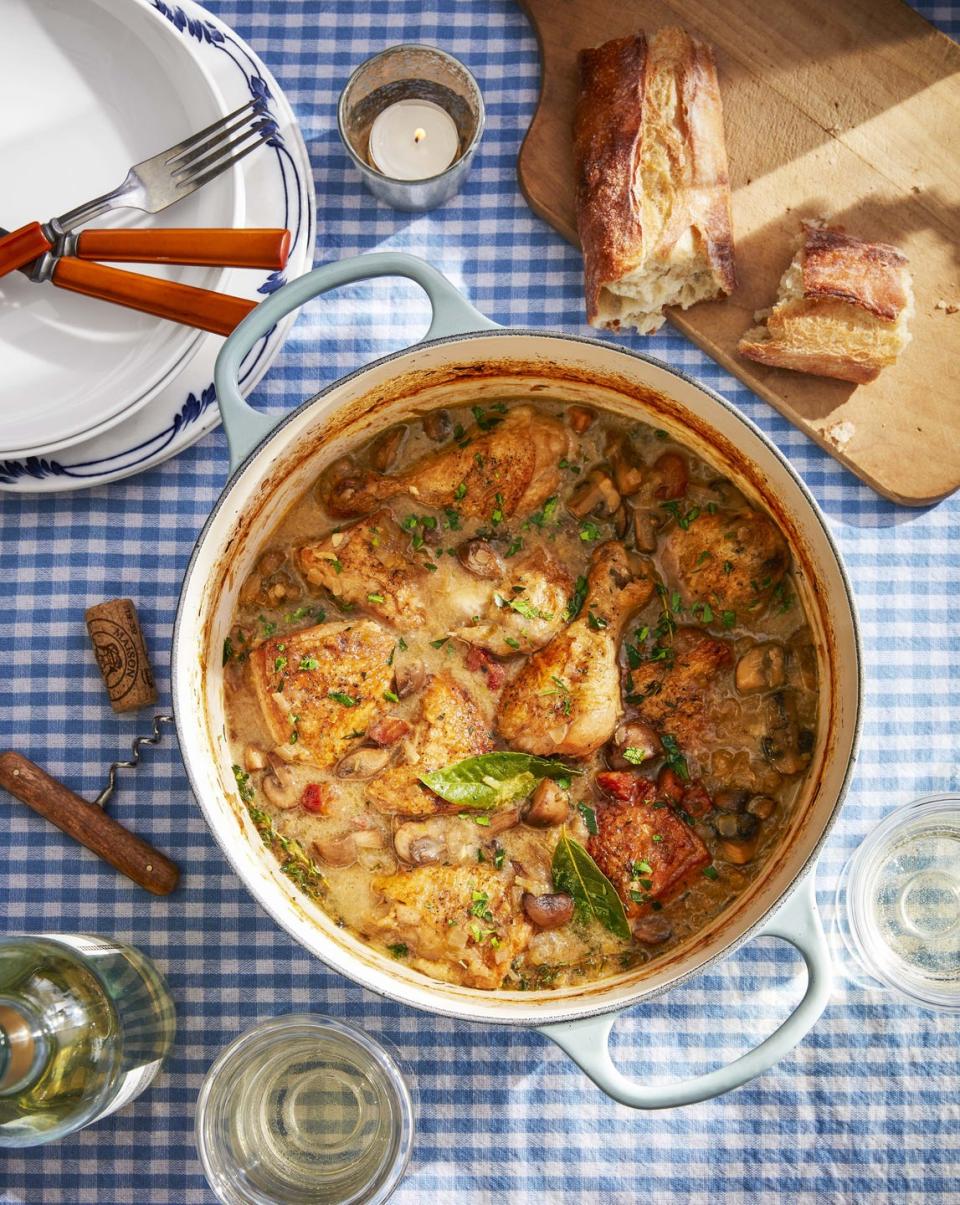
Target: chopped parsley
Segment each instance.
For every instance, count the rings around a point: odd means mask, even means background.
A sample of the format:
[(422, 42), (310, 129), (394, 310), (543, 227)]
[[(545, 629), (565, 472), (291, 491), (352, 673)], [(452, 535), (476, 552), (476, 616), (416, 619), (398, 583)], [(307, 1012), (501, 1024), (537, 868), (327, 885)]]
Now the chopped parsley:
[(387, 690), (383, 692), (383, 699), (391, 703), (399, 703), (399, 696), (393, 691)]
[(400, 959), (408, 956), (409, 952), (407, 945), (403, 943), (395, 943), (391, 944), (388, 944), (386, 948), (392, 954), (394, 958)]
[(546, 500), (542, 509), (530, 516), (529, 522), (540, 529), (555, 519), (559, 506), (559, 497), (555, 495), (550, 497)]
[(275, 634), (277, 630), (277, 626), (276, 622), (267, 620), (265, 616), (261, 614), (258, 618), (262, 628), (264, 637), (269, 637)]
[(444, 637), (429, 642), (431, 647), (440, 650), (448, 641), (450, 637)]
[(453, 495), (455, 501), (460, 501), (467, 495), (467, 486), (465, 482), (461, 482), (456, 488)]
[(519, 537), (515, 537), (511, 542), (505, 552), (505, 557), (509, 558), (515, 555), (523, 548), (523, 539)]
[(704, 877), (711, 880), (716, 880), (719, 878), (719, 874), (715, 867), (711, 865), (704, 868), (702, 872)]
[(599, 526), (590, 519), (581, 523), (579, 533), (581, 541), (586, 542), (594, 541), (600, 538), (601, 530)]
[(736, 612), (732, 610), (724, 610), (721, 614), (721, 620), (724, 628), (733, 628), (736, 624), (737, 621)]
[(660, 739), (666, 755), (666, 763), (678, 776), (684, 782), (690, 782), (690, 776), (686, 760), (674, 736), (663, 733)]
[(581, 801), (577, 803), (577, 809), (584, 821), (586, 827), (590, 835), (597, 835), (598, 831), (598, 827), (595, 810), (585, 802)]
[(562, 619), (566, 622), (573, 620), (580, 614), (586, 598), (587, 590), (587, 580), (585, 576), (579, 576), (576, 580), (574, 591), (563, 613)]
[(505, 859), (505, 851), (503, 847), (497, 844), (495, 848), (494, 857), (494, 865), (496, 869), (501, 869)]
[(714, 619), (714, 614), (712, 609), (708, 603), (702, 601), (698, 601), (691, 605), (691, 614), (700, 619), (703, 624), (710, 624)]
[(461, 524), (461, 519), (460, 514), (454, 507), (444, 507), (444, 513), (449, 529), (453, 531), (460, 530)]
[(641, 765), (647, 758), (645, 751), (637, 747), (626, 747), (623, 752), (623, 756), (625, 760), (634, 765)]
[(288, 664), (287, 657), (280, 655), (275, 658), (274, 667), (275, 672), (282, 672)]
[(504, 643), (515, 650), (519, 650), (520, 646), (519, 642), (513, 637), (506, 636), (504, 639)]
[(339, 703), (343, 706), (349, 708), (357, 707), (359, 701), (346, 693), (338, 691), (329, 691), (327, 697)]
[(503, 522), (504, 514), (503, 508), (504, 502), (502, 494), (498, 492), (495, 496), (495, 508), (491, 514), (491, 523), (496, 526)]
[(234, 650), (232, 640), (228, 635), (223, 642), (222, 665), (224, 666), (231, 660), (234, 655)]
[(385, 596), (380, 593), (368, 593), (367, 600), (370, 603), (381, 604), (385, 602)]
[(250, 780), (250, 775), (241, 768), (238, 764), (233, 764), (232, 769), (237, 785), (240, 797), (243, 802), (248, 802), (254, 798), (255, 794), (255, 790)]
[(665, 509), (674, 517), (681, 529), (686, 531), (701, 513), (701, 508), (698, 506), (691, 507), (686, 513), (682, 513), (680, 504), (676, 499), (660, 503), (661, 508)]
[(317, 669), (319, 666), (319, 660), (313, 656), (301, 657), (298, 668), (302, 671)]
[(603, 630), (608, 627), (608, 623), (607, 619), (596, 614), (591, 610), (588, 615), (588, 627), (592, 630)]

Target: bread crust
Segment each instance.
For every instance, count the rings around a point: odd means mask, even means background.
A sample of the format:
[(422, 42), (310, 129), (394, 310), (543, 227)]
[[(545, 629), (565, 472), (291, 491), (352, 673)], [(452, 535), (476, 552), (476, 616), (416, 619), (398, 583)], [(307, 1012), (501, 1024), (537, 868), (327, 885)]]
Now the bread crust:
[(871, 243), (849, 236), (842, 230), (804, 221), (803, 292), (807, 299), (832, 297), (857, 305), (883, 319), (895, 321), (908, 303), (903, 270), (909, 261), (895, 246), (884, 243)]
[[(598, 322), (602, 290), (659, 257), (664, 259), (683, 232), (692, 229), (702, 242), (713, 286), (703, 296), (731, 292), (736, 285), (729, 184), (720, 95), (711, 48), (677, 27), (660, 30), (649, 43), (643, 33), (610, 41), (580, 54), (581, 88), (575, 118), (574, 145), (577, 174), (578, 229), (584, 256), (585, 290), (588, 322), (618, 329), (620, 321)], [(682, 148), (684, 177), (671, 204), (669, 217), (655, 241), (645, 235), (639, 167), (645, 138), (651, 138), (654, 118), (648, 88), (652, 70), (675, 72), (678, 98), (675, 131)]]
[(882, 369), (894, 363), (909, 339), (908, 322), (914, 305), (907, 258), (891, 244), (866, 242), (820, 222), (803, 222), (803, 246), (781, 282), (780, 297), (767, 318), (767, 325), (750, 329), (737, 344), (739, 353), (762, 364), (865, 384), (875, 380)]

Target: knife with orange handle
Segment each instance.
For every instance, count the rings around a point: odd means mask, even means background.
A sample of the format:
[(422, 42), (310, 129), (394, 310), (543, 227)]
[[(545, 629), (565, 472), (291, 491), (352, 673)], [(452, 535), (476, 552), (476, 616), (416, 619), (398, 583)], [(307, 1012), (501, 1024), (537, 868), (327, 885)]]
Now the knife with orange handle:
[[(255, 307), (256, 302), (176, 282), (109, 267), (103, 264), (49, 252), (18, 269), (36, 283), (49, 282), (61, 288), (225, 336)], [(168, 253), (195, 256), (200, 253), (195, 239), (167, 242)], [(273, 238), (270, 263), (262, 266), (282, 266), (286, 263), (287, 240)], [(157, 231), (84, 231), (80, 239), (93, 232), (99, 235), (154, 235)], [(200, 232), (163, 231), (170, 235), (195, 235)], [(116, 248), (118, 254), (122, 246), (128, 252), (132, 245), (127, 241)], [(268, 249), (261, 243), (258, 255), (266, 255)], [(86, 254), (91, 254), (91, 244), (86, 243)], [(236, 230), (213, 233), (237, 234)], [(102, 243), (92, 245), (102, 250)], [(0, 226), (0, 237), (6, 232)], [(272, 231), (271, 235), (288, 233)], [(169, 259), (162, 262), (180, 262)]]

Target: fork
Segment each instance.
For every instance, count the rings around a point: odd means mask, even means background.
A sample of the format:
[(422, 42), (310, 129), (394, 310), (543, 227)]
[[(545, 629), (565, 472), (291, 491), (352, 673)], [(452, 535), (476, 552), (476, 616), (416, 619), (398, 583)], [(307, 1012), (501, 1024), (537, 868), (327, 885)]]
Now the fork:
[(262, 99), (256, 98), (185, 140), (132, 167), (119, 187), (42, 225), (37, 222), (29, 223), (0, 239), (0, 277), (50, 251), (58, 239), (75, 228), (117, 208), (131, 208), (150, 213), (159, 212), (202, 187), (250, 153), (276, 132), (275, 122), (264, 112)]

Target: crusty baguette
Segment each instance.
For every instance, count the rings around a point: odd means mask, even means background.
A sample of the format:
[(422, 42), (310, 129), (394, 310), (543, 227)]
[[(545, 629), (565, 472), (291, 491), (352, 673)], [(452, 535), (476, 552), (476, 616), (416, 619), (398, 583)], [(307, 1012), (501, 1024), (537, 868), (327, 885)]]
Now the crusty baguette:
[(616, 331), (629, 325), (646, 334), (661, 327), (665, 305), (688, 305), (732, 291), (736, 284), (729, 188), (720, 96), (711, 48), (679, 28), (663, 28), (649, 40), (641, 33), (580, 52), (581, 86), (575, 121), (575, 153), (578, 176), (578, 225), (584, 260), (587, 317), (592, 326)]
[(817, 222), (803, 222), (803, 243), (781, 279), (777, 301), (763, 325), (748, 330), (737, 346), (741, 354), (764, 364), (861, 383), (873, 381), (884, 367), (893, 364), (910, 339), (909, 322), (913, 312), (913, 295), (907, 259), (890, 244), (865, 242)]

